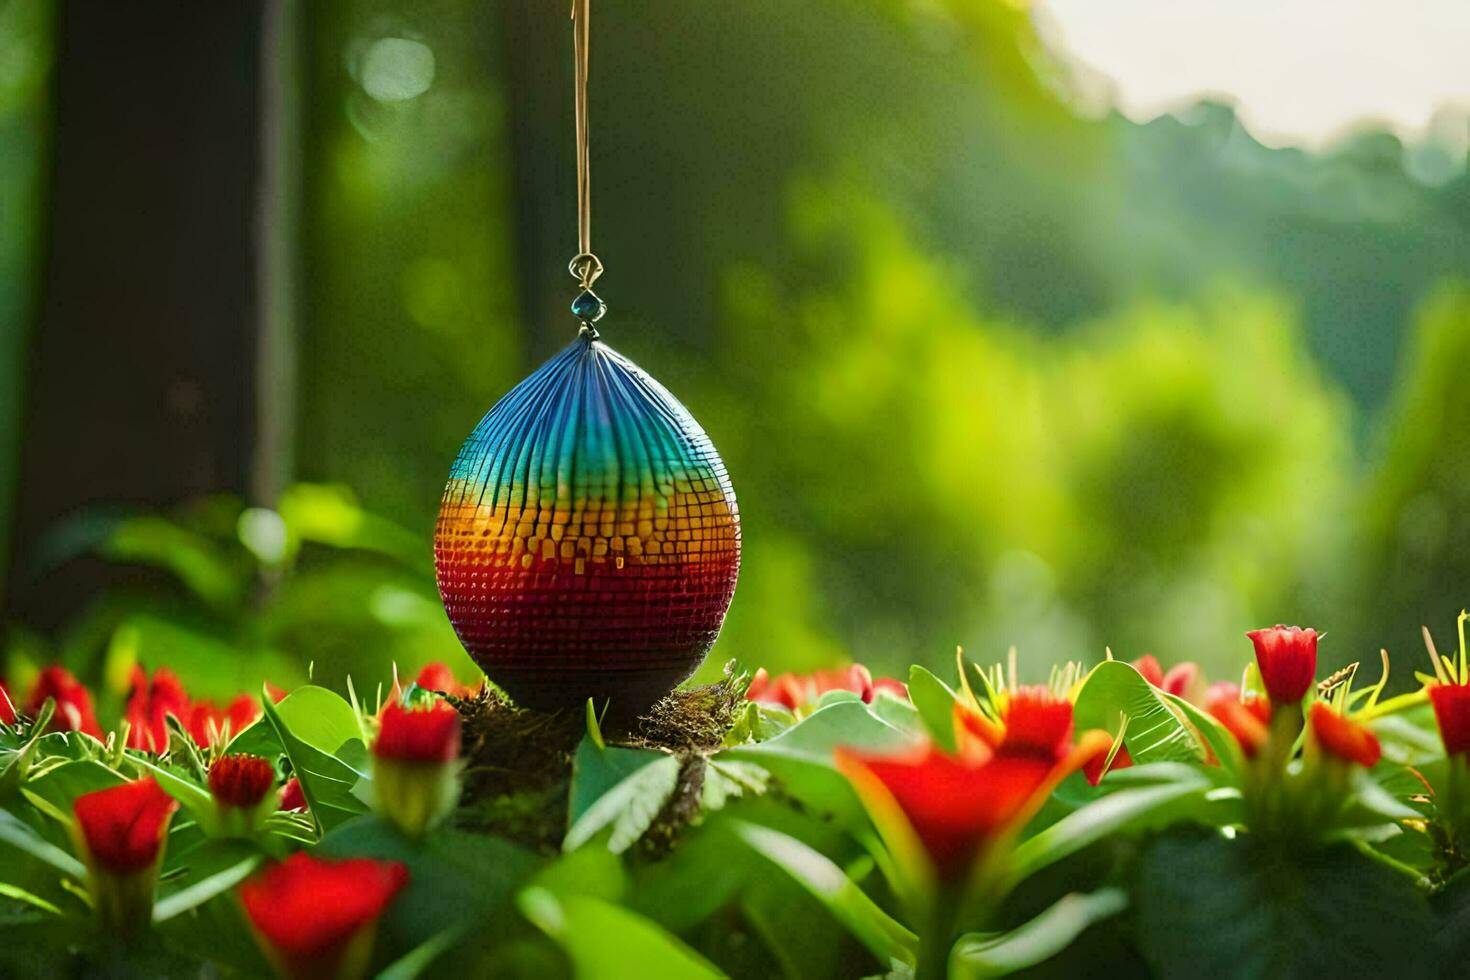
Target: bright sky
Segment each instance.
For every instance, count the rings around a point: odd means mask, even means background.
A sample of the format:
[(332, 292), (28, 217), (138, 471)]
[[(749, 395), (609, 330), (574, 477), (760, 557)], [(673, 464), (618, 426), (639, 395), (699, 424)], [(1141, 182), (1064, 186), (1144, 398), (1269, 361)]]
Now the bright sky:
[[(1114, 83), (1111, 102), (1132, 119), (1147, 120), (1205, 94), (1225, 95), (1256, 138), (1271, 145), (1320, 146), (1361, 120), (1385, 123), (1410, 139), (1423, 133), (1435, 109), (1448, 103), (1470, 110), (1470, 0), (1052, 0), (1036, 0), (1037, 21), (1067, 54)], [(1456, 143), (1465, 140), (1462, 132), (1446, 135)]]

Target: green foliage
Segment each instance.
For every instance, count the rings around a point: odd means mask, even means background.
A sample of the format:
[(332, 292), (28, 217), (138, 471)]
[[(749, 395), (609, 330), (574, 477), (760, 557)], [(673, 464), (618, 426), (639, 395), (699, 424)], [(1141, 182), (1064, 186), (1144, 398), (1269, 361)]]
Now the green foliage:
[[(234, 737), (229, 749), (261, 754), (301, 779), (312, 815), (277, 814), (247, 833), (223, 834), (197, 753), (178, 737), (163, 756), (125, 750), (76, 733), (41, 734), (49, 716), (0, 727), (0, 931), (16, 940), (0, 946), (0, 963), (23, 975), (119, 957), (137, 971), (261, 973), (265, 962), (248, 940), (233, 891), (262, 865), (304, 846), (322, 858), (366, 857), (403, 863), (409, 882), (379, 923), (372, 963), (377, 975), (397, 979), (447, 971), (503, 976), (695, 976), (924, 975), (946, 957), (954, 976), (987, 977), (1031, 970), (1063, 974), (1089, 955), (1109, 964), (1147, 964), (1160, 975), (1303, 976), (1325, 964), (1339, 972), (1374, 976), (1394, 965), (1428, 976), (1455, 948), (1463, 879), (1446, 877), (1428, 898), (1443, 855), (1400, 840), (1441, 819), (1422, 791), (1446, 778), (1442, 760), (1425, 760), (1417, 774), (1387, 760), (1373, 770), (1301, 775), (1299, 759), (1285, 777), (1297, 791), (1336, 794), (1311, 834), (1296, 838), (1267, 834), (1246, 802), (1263, 769), (1203, 762), (1197, 716), (1139, 690), (1142, 679), (1129, 665), (1108, 661), (1075, 683), (1076, 719), (1080, 725), (1128, 723), (1137, 765), (1110, 771), (1096, 788), (1064, 782), (1045, 807), (983, 861), (990, 899), (954, 905), (952, 929), (935, 933), (913, 898), (904, 854), (887, 850), (832, 757), (839, 745), (878, 752), (906, 750), (978, 685), (985, 702), (1005, 706), (1002, 674), (983, 675), (962, 659), (967, 682), (958, 693), (919, 667), (910, 675), (928, 688), (919, 707), (886, 692), (867, 705), (852, 691), (831, 691), (793, 715), (752, 703), (731, 725), (725, 744), (667, 752), (623, 744), (592, 717), (570, 763), (567, 811), (541, 810), (564, 844), (538, 853), (509, 842), (485, 809), (473, 809), (474, 830), (447, 824), (412, 840), (364, 804), (373, 797), (364, 741), (374, 720), (327, 688), (306, 684), (275, 703), (263, 696), (264, 718)], [(67, 830), (76, 797), (144, 772), (184, 805), (169, 829), (150, 937), (120, 954), (90, 928), (83, 887), (88, 873)], [(1412, 729), (1433, 723), (1402, 698), (1393, 717)], [(47, 923), (64, 923), (74, 940), (58, 941)], [(1185, 738), (1190, 751), (1164, 748)]]

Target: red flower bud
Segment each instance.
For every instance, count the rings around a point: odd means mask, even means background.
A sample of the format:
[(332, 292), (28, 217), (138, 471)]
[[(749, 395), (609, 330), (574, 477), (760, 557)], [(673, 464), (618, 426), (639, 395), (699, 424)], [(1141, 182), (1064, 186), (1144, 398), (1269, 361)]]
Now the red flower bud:
[(209, 791), (221, 806), (249, 809), (259, 806), (276, 782), (276, 773), (272, 764), (265, 758), (246, 754), (233, 754), (220, 757), (210, 767), (208, 773)]
[(156, 670), (151, 681), (141, 667), (135, 666), (131, 682), (131, 692), (123, 715), (129, 724), (128, 748), (160, 754), (168, 747), (167, 717), (172, 716), (184, 723), (188, 722), (191, 712), (188, 696), (176, 675), (165, 667)]
[(380, 759), (410, 762), (447, 763), (458, 757), (460, 746), (460, 719), (457, 711), (444, 701), (436, 700), (432, 706), (425, 708), (407, 708), (396, 702), (389, 704), (382, 713), (378, 737), (373, 746), (374, 754)]
[(1432, 684), (1427, 689), (1446, 754), (1450, 756), (1470, 756), (1470, 685), (1460, 684)]
[(90, 693), (68, 670), (58, 665), (43, 668), (26, 704), (25, 713), (34, 717), (48, 698), (54, 698), (56, 705), (50, 725), (50, 731), (79, 731), (100, 739), (104, 736), (96, 718)]
[(244, 910), (268, 955), (286, 977), (361, 977), (369, 963), (375, 926), (389, 904), (408, 881), (408, 870), (400, 863), (358, 858), (331, 862), (300, 851), (242, 884), (239, 893)]
[(1381, 756), (1381, 746), (1373, 732), (1363, 725), (1339, 713), (1319, 700), (1311, 706), (1309, 718), (1313, 737), (1320, 748), (1326, 753), (1340, 759), (1370, 768), (1378, 762)]
[(308, 811), (308, 804), (298, 777), (292, 777), (282, 786), (279, 797), (278, 809), (283, 811), (304, 813)]
[(4, 682), (0, 680), (0, 722), (9, 725), (15, 725), (17, 721), (17, 716), (14, 703)]
[(1158, 659), (1153, 654), (1146, 654), (1132, 662), (1132, 665), (1145, 680), (1155, 687), (1163, 688), (1164, 678), (1164, 672)]
[(1267, 699), (1252, 695), (1243, 701), (1239, 688), (1229, 683), (1223, 682), (1212, 686), (1207, 697), (1206, 710), (1233, 735), (1247, 758), (1254, 758), (1269, 739), (1270, 703)]
[(177, 801), (163, 791), (150, 776), (136, 781), (82, 795), (76, 799), (73, 806), (76, 822), (89, 864), (113, 875), (127, 875), (153, 866), (161, 853), (170, 818), (178, 807)]
[(1247, 634), (1254, 644), (1258, 665), (1264, 686), (1273, 703), (1292, 704), (1300, 701), (1310, 689), (1315, 679), (1318, 635), (1314, 629), (1279, 625), (1273, 628), (1254, 630)]

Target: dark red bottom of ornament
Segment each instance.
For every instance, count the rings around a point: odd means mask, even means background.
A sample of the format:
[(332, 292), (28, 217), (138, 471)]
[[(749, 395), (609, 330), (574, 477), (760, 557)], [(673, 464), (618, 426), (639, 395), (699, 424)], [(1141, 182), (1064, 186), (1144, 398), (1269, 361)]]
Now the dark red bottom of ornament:
[(439, 585), (447, 613), (468, 653), (495, 683), (521, 705), (539, 709), (578, 707), (592, 697), (600, 709), (610, 700), (614, 716), (629, 718), (644, 710), (696, 670), (715, 641), (732, 597), (738, 568), (738, 554), (720, 555), (709, 561), (637, 565), (585, 564), (580, 574), (572, 561), (542, 559), (529, 568), (496, 566), (486, 560), (455, 562), (440, 554)]

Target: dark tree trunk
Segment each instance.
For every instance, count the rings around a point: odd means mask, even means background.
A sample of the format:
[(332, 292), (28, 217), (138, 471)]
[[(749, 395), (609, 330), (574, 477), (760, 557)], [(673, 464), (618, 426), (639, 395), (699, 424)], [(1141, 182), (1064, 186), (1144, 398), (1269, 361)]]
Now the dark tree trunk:
[(216, 491), (244, 494), (251, 488), (252, 454), (262, 435), (257, 407), (261, 277), (258, 271), (261, 87), (265, 3), (118, 3), (113, 0), (73, 0), (61, 6), (56, 67), (54, 162), (47, 261), (38, 321), (29, 352), (12, 570), (6, 613), (38, 627), (54, 625), (119, 572), (79, 560), (37, 577), (49, 531), (60, 521), (97, 505), (153, 508)]

